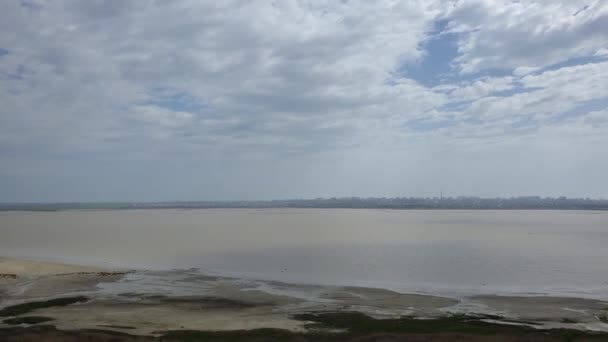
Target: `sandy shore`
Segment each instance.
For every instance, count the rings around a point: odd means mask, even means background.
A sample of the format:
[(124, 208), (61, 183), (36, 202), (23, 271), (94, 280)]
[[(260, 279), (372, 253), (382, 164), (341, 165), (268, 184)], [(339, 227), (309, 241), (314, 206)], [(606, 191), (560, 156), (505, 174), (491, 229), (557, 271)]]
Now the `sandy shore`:
[(97, 267), (67, 264), (55, 262), (0, 258), (0, 307), (29, 300), (49, 298), (74, 293), (89, 291), (94, 291), (101, 282), (112, 282), (121, 279), (126, 272), (107, 269)]
[(431, 316), (442, 315), (441, 309), (456, 304), (456, 300), (448, 298), (410, 294), (402, 294), (387, 290), (350, 287), (334, 287), (287, 284), (276, 282), (250, 281), (204, 275), (194, 270), (158, 271), (140, 271), (128, 272), (50, 262), (8, 259), (0, 259), (0, 308), (35, 301), (80, 295), (86, 296), (89, 300), (73, 305), (35, 309), (35, 315), (53, 318), (53, 324), (60, 329), (88, 329), (101, 328), (140, 334), (152, 334), (157, 331), (176, 329), (225, 330), (272, 328), (301, 331), (305, 323), (291, 318), (293, 314), (315, 311), (359, 310), (375, 316), (392, 317), (408, 314)]
[(97, 267), (77, 265), (73, 265), (61, 263), (44, 261), (39, 261), (16, 259), (0, 258), (0, 276), (4, 275), (6, 277), (13, 275), (20, 277), (37, 277), (51, 275), (55, 275), (82, 272), (98, 272), (105, 270)]
[[(268, 328), (286, 329), (292, 331), (305, 331), (308, 322), (292, 318), (297, 314), (332, 312), (361, 312), (374, 318), (395, 318), (405, 316), (437, 318), (453, 314), (477, 315), (483, 320), (508, 324), (520, 324), (541, 328), (563, 328), (608, 331), (608, 323), (601, 321), (608, 312), (608, 303), (596, 300), (571, 298), (533, 297), (476, 296), (465, 298), (449, 298), (429, 295), (405, 294), (383, 289), (289, 284), (278, 282), (250, 280), (205, 275), (196, 270), (150, 271), (141, 270), (129, 272), (59, 263), (9, 259), (0, 259), (0, 328), (15, 326), (13, 319), (31, 315), (52, 319), (52, 325), (61, 330), (86, 329), (103, 329), (152, 336), (161, 331), (174, 330), (230, 330)], [(26, 313), (16, 313), (9, 310), (16, 305), (58, 298), (76, 298), (81, 299), (69, 305), (40, 304)]]

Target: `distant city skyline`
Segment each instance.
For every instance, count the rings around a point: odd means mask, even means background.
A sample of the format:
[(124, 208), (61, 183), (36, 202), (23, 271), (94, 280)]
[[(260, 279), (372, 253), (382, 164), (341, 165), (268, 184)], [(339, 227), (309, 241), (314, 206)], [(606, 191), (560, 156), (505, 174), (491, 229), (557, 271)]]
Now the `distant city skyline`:
[(342, 208), (365, 209), (549, 209), (572, 210), (608, 210), (608, 199), (570, 198), (563, 197), (553, 198), (534, 196), (523, 196), (507, 198), (482, 198), (469, 196), (449, 197), (382, 197), (378, 198), (370, 197), (366, 198), (356, 197), (301, 199), (280, 199), (264, 201), (172, 201), (150, 202), (119, 202), (43, 203), (0, 203), (0, 210), (28, 210), (49, 211), (79, 209), (199, 209), (224, 208)]
[(351, 1), (108, 1), (0, 1), (0, 202), (243, 200), (358, 196), (362, 197), (429, 196), (468, 194), (483, 197), (537, 195), (608, 198), (608, 1), (473, 0)]

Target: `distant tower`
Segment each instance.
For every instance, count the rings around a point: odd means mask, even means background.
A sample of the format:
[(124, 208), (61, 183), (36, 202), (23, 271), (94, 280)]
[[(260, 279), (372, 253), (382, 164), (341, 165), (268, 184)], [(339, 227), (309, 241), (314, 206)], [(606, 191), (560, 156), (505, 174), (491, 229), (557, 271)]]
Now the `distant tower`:
[(441, 189), (440, 194), (440, 201), (443, 201), (443, 192)]

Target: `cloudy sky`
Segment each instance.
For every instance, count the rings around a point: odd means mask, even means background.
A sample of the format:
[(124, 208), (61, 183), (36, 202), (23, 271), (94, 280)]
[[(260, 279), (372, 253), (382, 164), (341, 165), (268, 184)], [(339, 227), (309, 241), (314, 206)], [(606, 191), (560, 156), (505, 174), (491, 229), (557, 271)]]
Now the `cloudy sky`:
[(441, 191), (449, 195), (506, 196), (521, 195), (608, 197), (608, 3), (604, 0), (445, 0), (200, 1), (96, 1), (8, 0), (0, 2), (0, 201), (202, 200), (253, 199), (346, 196), (435, 196)]

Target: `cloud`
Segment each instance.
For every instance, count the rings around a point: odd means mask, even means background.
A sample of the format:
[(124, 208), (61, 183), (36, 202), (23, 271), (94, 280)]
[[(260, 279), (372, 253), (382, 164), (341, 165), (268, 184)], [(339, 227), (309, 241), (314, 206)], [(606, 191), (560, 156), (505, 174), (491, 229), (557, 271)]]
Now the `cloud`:
[[(295, 178), (308, 179), (306, 188), (294, 185), (290, 191), (256, 189), (242, 192), (250, 197), (348, 194), (349, 186), (364, 195), (390, 193), (398, 182), (401, 191), (425, 192), (418, 184), (432, 184), (431, 173), (414, 170), (423, 167), (464, 169), (483, 150), (490, 164), (499, 162), (494, 152), (535, 146), (540, 151), (565, 144), (586, 146), (588, 153), (600, 156), (607, 138), (602, 138), (608, 80), (606, 60), (608, 7), (605, 2), (537, 1), (319, 1), (233, 1), (115, 2), (53, 1), (0, 2), (0, 164), (0, 185), (9, 183), (16, 189), (11, 198), (31, 198), (33, 193), (14, 187), (15, 179), (24, 184), (36, 177), (47, 198), (61, 197), (61, 191), (39, 180), (45, 175), (68, 175), (97, 174), (94, 160), (131, 169), (120, 177), (118, 167), (106, 172), (119, 173), (108, 179), (131, 179), (156, 164), (172, 164), (195, 170), (178, 178), (195, 183), (198, 175), (236, 183), (270, 174), (283, 185)], [(203, 198), (239, 197), (238, 189), (228, 189), (217, 181), (206, 185), (210, 194), (197, 196), (182, 186), (172, 194)], [(111, 198), (113, 194), (94, 195), (96, 186), (80, 185), (89, 191), (73, 190), (73, 197)], [(379, 171), (380, 166), (412, 174), (412, 182), (395, 180), (399, 173)], [(374, 189), (371, 181), (363, 179), (378, 172), (388, 179)], [(462, 161), (440, 162), (426, 156), (459, 155)], [(482, 192), (472, 173), (468, 193)], [(157, 198), (143, 187), (141, 198)], [(517, 153), (511, 153), (510, 163), (518, 163)], [(317, 181), (319, 192), (307, 192)], [(180, 174), (174, 169), (166, 169), (167, 174)], [(497, 185), (496, 194), (506, 189)]]
[(506, 69), (521, 67), (541, 67), (568, 60), (575, 57), (592, 55), (605, 46), (608, 39), (608, 8), (603, 0), (581, 2), (565, 1), (513, 1), (491, 0), (460, 1), (449, 15), (451, 31), (461, 33), (462, 37), (458, 44), (459, 56), (456, 61), (462, 73), (470, 73), (489, 68)]

